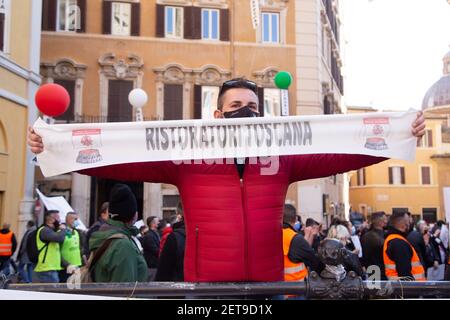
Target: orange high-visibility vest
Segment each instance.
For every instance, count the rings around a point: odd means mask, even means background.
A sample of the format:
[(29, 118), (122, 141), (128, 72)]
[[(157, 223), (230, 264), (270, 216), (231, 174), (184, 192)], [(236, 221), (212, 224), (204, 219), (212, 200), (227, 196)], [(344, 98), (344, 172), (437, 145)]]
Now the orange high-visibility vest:
[(1, 233), (0, 234), (0, 256), (11, 256), (12, 254), (12, 241), (13, 233), (11, 230), (10, 232), (5, 234)]
[(304, 263), (295, 263), (288, 259), (288, 254), (290, 245), (292, 240), (297, 233), (289, 228), (283, 228), (283, 243), (284, 265), (284, 281), (303, 281), (307, 277), (308, 273), (307, 269)]
[(424, 281), (426, 280), (425, 276), (425, 272), (423, 267), (417, 254), (414, 248), (407, 239), (402, 236), (398, 234), (390, 234), (385, 240), (383, 250), (383, 256), (385, 268), (385, 273), (388, 280), (399, 280), (400, 278), (396, 269), (396, 265), (394, 261), (389, 258), (387, 254), (387, 250), (389, 242), (394, 239), (400, 239), (406, 242), (412, 248), (413, 254), (411, 261), (411, 273), (416, 281)]

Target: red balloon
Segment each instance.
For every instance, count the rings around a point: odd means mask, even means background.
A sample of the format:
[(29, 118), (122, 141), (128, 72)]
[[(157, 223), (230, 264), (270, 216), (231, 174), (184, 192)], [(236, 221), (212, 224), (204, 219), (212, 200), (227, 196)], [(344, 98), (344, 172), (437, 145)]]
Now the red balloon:
[(70, 97), (66, 89), (60, 85), (52, 83), (48, 83), (40, 87), (36, 94), (35, 98), (35, 102), (39, 110), (44, 114), (48, 116), (55, 117), (59, 116), (65, 112), (68, 108), (70, 103)]

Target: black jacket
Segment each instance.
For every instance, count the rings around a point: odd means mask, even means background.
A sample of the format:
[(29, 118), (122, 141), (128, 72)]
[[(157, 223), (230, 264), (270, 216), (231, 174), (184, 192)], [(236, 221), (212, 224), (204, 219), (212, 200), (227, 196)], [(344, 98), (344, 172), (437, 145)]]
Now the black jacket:
[(381, 271), (381, 280), (386, 280), (384, 268), (383, 254), (384, 236), (384, 232), (385, 231), (373, 228), (363, 234), (361, 238), (361, 243), (363, 254), (363, 256), (361, 260), (364, 267), (368, 267), (372, 265), (375, 265), (379, 267)]
[(148, 266), (148, 268), (157, 268), (158, 264), (159, 251), (160, 247), (160, 238), (157, 232), (152, 230), (149, 230), (144, 236), (142, 240), (143, 250), (143, 254)]
[(186, 235), (184, 221), (173, 224), (174, 231), (168, 236), (165, 244), (159, 258), (157, 273), (156, 272), (155, 281), (184, 281), (184, 264), (185, 242)]
[(422, 264), (425, 268), (430, 267), (432, 264), (432, 259), (430, 256), (430, 252), (426, 247), (425, 242), (421, 233), (415, 230), (413, 230), (408, 234), (407, 239), (411, 244), (414, 248), (419, 257), (420, 260)]
[(86, 231), (85, 241), (86, 245), (84, 250), (86, 255), (90, 252), (89, 247), (89, 241), (93, 233), (98, 232), (102, 225), (103, 225), (107, 222), (106, 221), (100, 218), (88, 229), (87, 233)]
[[(406, 277), (411, 280), (413, 280), (411, 261), (413, 255), (413, 251), (409, 243), (403, 240), (399, 239), (393, 239), (388, 244), (386, 252), (389, 258), (395, 262), (397, 272), (399, 277)], [(408, 238), (406, 234), (392, 227), (388, 227), (388, 231), (387, 236), (394, 234), (398, 234), (406, 238)]]
[[(299, 263), (303, 262), (309, 270), (315, 271), (319, 273), (323, 270), (324, 266), (319, 259), (312, 248), (309, 244), (301, 234), (297, 233), (293, 238), (290, 245), (288, 255), (289, 260), (295, 263)], [(290, 228), (295, 231), (290, 225), (285, 223), (282, 228)]]

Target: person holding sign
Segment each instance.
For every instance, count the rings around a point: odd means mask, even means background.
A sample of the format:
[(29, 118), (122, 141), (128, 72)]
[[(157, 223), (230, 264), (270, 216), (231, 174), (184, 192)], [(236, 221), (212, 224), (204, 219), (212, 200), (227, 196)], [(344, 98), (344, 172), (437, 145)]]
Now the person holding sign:
[[(274, 157), (277, 164), (277, 170), (268, 173), (263, 170), (268, 166), (262, 157), (253, 162), (248, 158), (237, 158), (231, 161), (195, 164), (166, 161), (139, 162), (119, 164), (81, 170), (77, 173), (109, 179), (173, 184), (178, 187), (184, 207), (184, 215), (186, 230), (186, 247), (184, 265), (184, 280), (191, 282), (242, 281), (283, 281), (284, 277), (282, 242), (282, 228), (283, 208), (288, 187), (291, 183), (303, 180), (325, 177), (357, 169), (383, 161), (388, 158), (356, 154), (298, 154)], [(242, 78), (236, 78), (223, 83), (219, 93), (217, 108), (214, 114), (215, 118), (259, 117), (257, 87), (255, 82)], [(30, 127), (28, 142), (32, 152), (39, 153), (45, 149), (41, 138)], [(424, 135), (424, 116), (419, 112), (412, 126), (412, 134), (419, 138)]]

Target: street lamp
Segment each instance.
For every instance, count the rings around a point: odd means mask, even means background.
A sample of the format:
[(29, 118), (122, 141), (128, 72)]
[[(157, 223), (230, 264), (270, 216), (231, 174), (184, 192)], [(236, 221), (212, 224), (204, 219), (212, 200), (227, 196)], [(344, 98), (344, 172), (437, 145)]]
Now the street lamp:
[(143, 89), (137, 88), (135, 89), (134, 89), (129, 93), (128, 100), (135, 110), (135, 120), (138, 121), (142, 121), (144, 120), (142, 108), (146, 104), (148, 100), (148, 95)]

